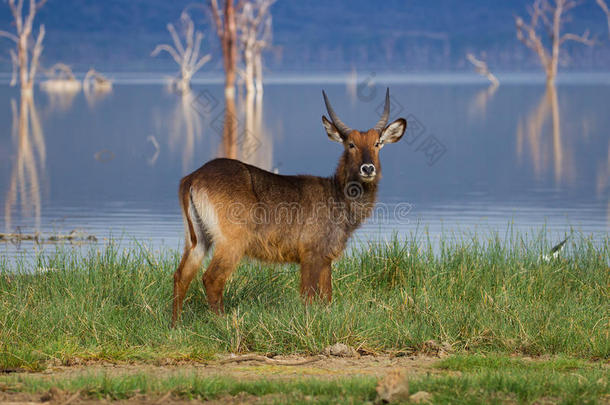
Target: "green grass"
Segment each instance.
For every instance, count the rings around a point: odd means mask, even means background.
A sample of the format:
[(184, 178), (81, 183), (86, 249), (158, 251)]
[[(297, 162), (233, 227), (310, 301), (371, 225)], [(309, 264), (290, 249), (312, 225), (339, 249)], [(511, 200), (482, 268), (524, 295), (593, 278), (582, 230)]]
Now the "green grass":
[(48, 391), (52, 386), (68, 392), (80, 391), (86, 396), (96, 398), (126, 399), (138, 394), (159, 395), (170, 392), (179, 397), (209, 400), (224, 396), (241, 394), (243, 393), (255, 396), (283, 394), (296, 398), (306, 395), (314, 396), (321, 400), (343, 398), (348, 399), (371, 400), (375, 398), (375, 378), (369, 377), (347, 378), (335, 381), (314, 379), (270, 380), (240, 380), (230, 377), (205, 377), (194, 374), (177, 373), (168, 377), (162, 377), (141, 373), (124, 376), (113, 376), (102, 373), (90, 373), (76, 377), (45, 379), (39, 377), (25, 376), (5, 378), (0, 377), (0, 381), (8, 387), (17, 387), (15, 391), (38, 393)]
[(420, 381), (419, 389), (438, 393), (434, 402), (451, 403), (456, 396), (466, 403), (486, 403), (510, 400), (521, 403), (529, 403), (543, 399), (555, 403), (596, 403), (598, 399), (604, 399), (608, 403), (610, 390), (608, 366), (601, 363), (591, 363), (576, 359), (559, 357), (544, 361), (538, 360), (528, 360), (503, 356), (457, 355), (441, 361), (438, 365), (439, 369), (459, 372), (460, 375), (426, 378)]
[[(610, 390), (607, 366), (563, 358), (529, 361), (501, 356), (466, 356), (458, 355), (439, 362), (438, 367), (443, 372), (416, 376), (409, 378), (409, 391), (411, 395), (419, 391), (425, 391), (433, 395), (433, 403), (532, 403), (536, 401), (545, 401), (553, 403), (599, 403), (608, 402)], [(243, 394), (261, 397), (272, 403), (362, 403), (376, 400), (377, 395), (375, 389), (377, 378), (365, 376), (333, 379), (305, 378), (301, 377), (284, 379), (237, 379), (230, 377), (213, 377), (174, 371), (163, 375), (142, 373), (123, 375), (93, 373), (56, 377), (35, 376), (26, 374), (0, 377), (0, 385), (6, 391), (17, 391), (33, 393), (44, 393), (54, 386), (69, 393), (78, 391), (84, 396), (94, 398), (124, 399), (143, 394), (153, 398), (170, 392), (176, 397), (208, 400)]]
[(545, 371), (552, 371), (569, 372), (575, 370), (591, 370), (600, 367), (600, 363), (592, 363), (581, 359), (562, 357), (561, 356), (542, 361), (520, 358), (514, 358), (503, 356), (491, 356), (472, 354), (470, 355), (455, 355), (449, 358), (443, 360), (436, 366), (441, 369), (464, 372), (474, 372), (483, 370), (492, 371), (522, 370)]
[(503, 242), (498, 238), (456, 237), (443, 239), (435, 255), (429, 242), (412, 239), (366, 246), (349, 252), (333, 268), (333, 304), (305, 306), (298, 295), (298, 267), (245, 262), (240, 266), (225, 290), (226, 316), (215, 316), (208, 310), (200, 277), (193, 282), (185, 303), (181, 327), (169, 329), (173, 273), (179, 261), (179, 252), (167, 251), (154, 254), (143, 248), (122, 250), (113, 244), (85, 255), (63, 248), (39, 258), (38, 266), (53, 270), (41, 273), (30, 267), (0, 263), (0, 367), (42, 368), (50, 360), (70, 363), (74, 358), (153, 362), (162, 358), (205, 360), (217, 353), (240, 352), (319, 354), (326, 346), (339, 342), (374, 352), (408, 352), (421, 350), (429, 339), (450, 344), (457, 353), (516, 353), (530, 355), (560, 355), (590, 359), (610, 357), (609, 238), (597, 243), (580, 236), (571, 240), (560, 258), (546, 263), (539, 258), (551, 245), (543, 235), (528, 239), (521, 235), (511, 235)]

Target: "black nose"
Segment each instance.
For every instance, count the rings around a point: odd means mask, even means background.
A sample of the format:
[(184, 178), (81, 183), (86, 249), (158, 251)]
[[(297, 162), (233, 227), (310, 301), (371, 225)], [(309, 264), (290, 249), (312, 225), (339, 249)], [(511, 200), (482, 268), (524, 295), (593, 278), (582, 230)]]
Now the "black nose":
[(368, 176), (373, 175), (375, 172), (375, 166), (371, 164), (363, 164), (361, 167), (361, 169), (362, 173)]

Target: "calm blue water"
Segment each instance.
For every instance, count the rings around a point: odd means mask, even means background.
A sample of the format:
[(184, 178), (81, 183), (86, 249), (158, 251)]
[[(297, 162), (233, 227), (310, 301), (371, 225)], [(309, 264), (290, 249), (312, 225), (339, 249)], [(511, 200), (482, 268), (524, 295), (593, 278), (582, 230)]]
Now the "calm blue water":
[[(221, 136), (225, 110), (222, 85), (214, 81), (196, 83), (189, 97), (169, 93), (161, 83), (120, 81), (109, 94), (52, 95), (36, 90), (32, 103), (21, 103), (17, 90), (0, 84), (0, 232), (67, 233), (75, 229), (104, 238), (122, 238), (126, 245), (133, 239), (147, 242), (153, 249), (161, 247), (180, 248), (183, 230), (177, 198), (178, 179), (214, 157), (229, 153), (259, 166), (285, 174), (303, 173), (331, 175), (342, 148), (328, 140), (319, 117), (325, 113), (320, 90), (325, 88), (342, 119), (352, 127), (366, 129), (375, 124), (386, 84), (391, 88), (393, 106), (392, 117), (404, 116), (410, 122), (406, 137), (398, 143), (386, 146), (381, 153), (383, 171), (378, 214), (357, 232), (353, 241), (377, 240), (427, 229), (434, 240), (442, 233), (504, 233), (511, 224), (515, 230), (534, 231), (547, 227), (552, 238), (560, 238), (572, 229), (601, 240), (610, 231), (610, 117), (608, 113), (610, 82), (605, 75), (593, 80), (578, 80), (561, 82), (554, 94), (534, 80), (509, 80), (494, 91), (478, 81), (435, 80), (404, 80), (392, 77), (372, 83), (363, 76), (351, 82), (316, 78), (300, 81), (270, 80), (261, 102), (238, 99), (235, 116), (240, 128), (236, 142), (230, 145)], [(52, 245), (22, 244), (0, 243), (0, 252), (8, 258), (56, 248)]]

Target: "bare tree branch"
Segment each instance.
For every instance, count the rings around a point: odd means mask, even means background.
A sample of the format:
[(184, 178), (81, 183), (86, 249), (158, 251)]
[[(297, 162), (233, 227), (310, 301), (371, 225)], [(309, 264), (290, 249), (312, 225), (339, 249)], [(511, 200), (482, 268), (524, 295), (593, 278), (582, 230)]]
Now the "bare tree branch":
[(578, 35), (570, 33), (568, 33), (564, 34), (561, 38), (560, 43), (561, 44), (567, 41), (573, 41), (582, 43), (588, 46), (592, 46), (595, 44), (595, 40), (590, 38), (589, 37), (589, 32), (587, 29), (582, 35)]
[(35, 7), (36, 11), (36, 12), (48, 1), (46, 0), (40, 0), (36, 5)]
[(597, 3), (606, 15), (607, 19), (608, 28), (609, 32), (609, 37), (610, 35), (610, 10), (605, 0), (595, 0), (598, 2)]
[(18, 59), (16, 52), (12, 49), (10, 50), (9, 50), (11, 58), (12, 64), (12, 72), (11, 77), (10, 86), (15, 86), (17, 83), (17, 78), (18, 78), (17, 74), (19, 62)]
[(186, 46), (185, 51), (183, 57), (185, 60), (190, 61), (191, 56), (193, 52), (194, 38), (194, 24), (191, 18), (187, 14), (183, 12), (181, 16), (182, 23), (185, 27), (185, 32)]
[(176, 50), (169, 45), (165, 44), (161, 44), (156, 47), (150, 55), (154, 57), (158, 55), (161, 51), (165, 51), (169, 53), (176, 62), (176, 63), (181, 65), (182, 61)]
[[(584, 2), (581, 0), (563, 0), (563, 11), (566, 12), (582, 4)], [(558, 1), (561, 2), (561, 1), (562, 0)]]
[(92, 68), (86, 74), (83, 80), (83, 85), (85, 92), (89, 91), (93, 87), (94, 91), (103, 92), (111, 90), (112, 86), (112, 81), (108, 78), (103, 75)]
[(26, 18), (25, 22), (24, 31), (31, 32), (33, 24), (34, 18), (39, 9), (46, 3), (46, 0), (42, 0), (37, 3), (36, 0), (30, 0), (29, 12), (27, 17)]
[(193, 63), (197, 63), (197, 58), (198, 60), (202, 40), (204, 36), (202, 32), (197, 32), (195, 36), (195, 41), (193, 47), (193, 51), (191, 55), (190, 59)]
[(45, 73), (50, 77), (54, 79), (65, 80), (75, 80), (75, 76), (70, 66), (64, 63), (57, 63), (47, 69)]
[(43, 49), (42, 42), (44, 38), (45, 34), (45, 26), (41, 24), (38, 36), (32, 52), (32, 57), (30, 65), (30, 71), (29, 76), (32, 81), (36, 74), (39, 62), (39, 59)]
[(489, 70), (486, 62), (483, 61), (476, 58), (472, 53), (468, 53), (466, 57), (474, 66), (477, 73), (487, 78), (491, 82), (493, 86), (497, 87), (499, 84), (498, 80)]
[(183, 55), (185, 51), (181, 41), (177, 33), (173, 24), (169, 23), (168, 22), (167, 29), (169, 31), (173, 41), (176, 49), (180, 55)]
[(521, 17), (516, 17), (515, 21), (517, 30), (517, 38), (529, 48), (536, 52), (545, 68), (548, 63), (548, 55), (541, 40), (536, 32), (536, 27), (537, 17), (535, 14), (532, 18), (532, 24), (530, 25), (526, 24)]
[(216, 29), (218, 37), (220, 38), (223, 36), (224, 28), (222, 22), (221, 16), (221, 12), (219, 9), (218, 5), (217, 0), (210, 0), (210, 8), (212, 12), (212, 15), (213, 19)]
[(211, 56), (210, 54), (206, 54), (208, 55), (204, 55), (194, 66), (192, 70), (196, 72), (197, 71), (210, 60), (211, 60)]
[(9, 0), (9, 6), (13, 15), (14, 21), (15, 19), (16, 29), (18, 33), (21, 33), (22, 29), (22, 16), (23, 0), (19, 0), (19, 1), (16, 6), (14, 0)]
[(546, 30), (548, 35), (551, 36), (553, 32), (553, 24), (547, 14), (548, 13), (552, 14), (552, 8), (548, 1), (549, 0), (540, 0), (535, 2), (531, 10), (530, 9), (530, 14), (532, 17), (532, 26), (536, 26), (539, 18), (541, 20)]
[(206, 63), (211, 59), (210, 54), (199, 57), (201, 44), (203, 37), (203, 33), (196, 31), (192, 20), (186, 11), (183, 11), (181, 15), (181, 32), (185, 34), (184, 45), (175, 28), (170, 22), (167, 26), (168, 30), (174, 42), (175, 46), (173, 47), (167, 44), (161, 44), (156, 47), (151, 54), (151, 56), (157, 56), (160, 52), (164, 51), (171, 55), (174, 60), (180, 67), (180, 73), (177, 79), (173, 83), (179, 91), (185, 92), (189, 89), (192, 76)]
[(16, 43), (18, 43), (19, 40), (18, 37), (13, 34), (6, 31), (4, 31), (0, 30), (0, 37), (4, 37), (9, 39), (15, 42)]

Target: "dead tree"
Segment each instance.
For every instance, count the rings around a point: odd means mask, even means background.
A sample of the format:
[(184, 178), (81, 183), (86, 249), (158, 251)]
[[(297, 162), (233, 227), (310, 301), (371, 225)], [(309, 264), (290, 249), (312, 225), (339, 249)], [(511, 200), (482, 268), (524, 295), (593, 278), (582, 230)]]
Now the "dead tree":
[(91, 68), (86, 74), (83, 80), (83, 87), (86, 91), (103, 92), (107, 92), (112, 90), (112, 81), (95, 70), (96, 69)]
[(171, 55), (174, 60), (180, 67), (180, 72), (178, 77), (173, 83), (176, 89), (182, 92), (187, 92), (190, 88), (190, 82), (193, 75), (210, 60), (211, 55), (207, 54), (199, 57), (201, 45), (204, 36), (202, 32), (195, 30), (194, 24), (188, 13), (182, 11), (181, 18), (181, 27), (184, 33), (184, 44), (181, 40), (173, 24), (169, 23), (167, 28), (172, 38), (174, 45), (162, 44), (158, 45), (153, 51), (151, 55), (156, 57), (160, 52), (164, 51)]
[(83, 80), (82, 85), (85, 98), (90, 107), (92, 107), (100, 100), (106, 97), (111, 91), (112, 93), (113, 84), (112, 80), (108, 78), (91, 68), (86, 74)]
[(44, 24), (40, 26), (36, 39), (32, 48), (31, 39), (34, 19), (37, 12), (44, 4), (47, 0), (30, 0), (28, 13), (24, 18), (24, 14), (23, 6), (24, 0), (7, 0), (13, 16), (16, 34), (5, 31), (0, 31), (0, 36), (7, 38), (15, 42), (17, 50), (11, 49), (10, 52), (13, 68), (11, 83), (13, 87), (19, 81), (22, 91), (31, 91), (42, 51), (42, 44), (45, 34)]
[(471, 103), (469, 109), (469, 114), (472, 115), (485, 113), (487, 106), (493, 97), (499, 86), (499, 80), (490, 71), (486, 62), (475, 57), (471, 52), (466, 55), (467, 60), (475, 67), (475, 71), (482, 76), (486, 77), (491, 83), (486, 89), (479, 91)]
[(234, 0), (224, 0), (222, 11), (219, 7), (217, 0), (209, 0), (212, 17), (221, 46), (223, 55), (223, 64), (225, 72), (225, 94), (226, 98), (234, 98), (235, 90), (235, 81), (238, 55), (237, 50), (237, 33)]
[(491, 73), (486, 62), (482, 60), (476, 58), (472, 53), (468, 53), (466, 57), (469, 61), (475, 68), (475, 70), (478, 74), (487, 78), (491, 83), (492, 87), (498, 87), (499, 83), (498, 79)]
[[(529, 11), (530, 17), (530, 22), (526, 23), (521, 17), (517, 16), (515, 20), (517, 32), (517, 38), (537, 54), (544, 69), (546, 74), (548, 84), (553, 84), (556, 78), (560, 49), (561, 45), (567, 41), (575, 41), (590, 46), (595, 43), (589, 36), (589, 31), (587, 30), (581, 35), (570, 33), (561, 34), (562, 23), (566, 13), (581, 3), (576, 0), (535, 0)], [(550, 49), (545, 45), (545, 41), (542, 39), (540, 31), (547, 31), (549, 36)]]
[(70, 66), (66, 64), (62, 63), (57, 63), (45, 70), (47, 71), (45, 72), (50, 78), (60, 80), (77, 80)]
[(63, 63), (57, 63), (50, 68), (43, 71), (48, 79), (41, 81), (39, 85), (42, 90), (46, 92), (49, 97), (49, 103), (52, 109), (57, 108), (62, 111), (66, 111), (71, 108), (73, 102), (75, 97), (82, 87), (81, 81), (77, 80), (70, 67)]
[(270, 46), (272, 38), (272, 18), (270, 12), (270, 7), (277, 0), (249, 0), (244, 3), (237, 17), (240, 48), (243, 56), (244, 68), (244, 75), (247, 92), (252, 94), (255, 90), (259, 96), (263, 93), (262, 80), (262, 52)]

